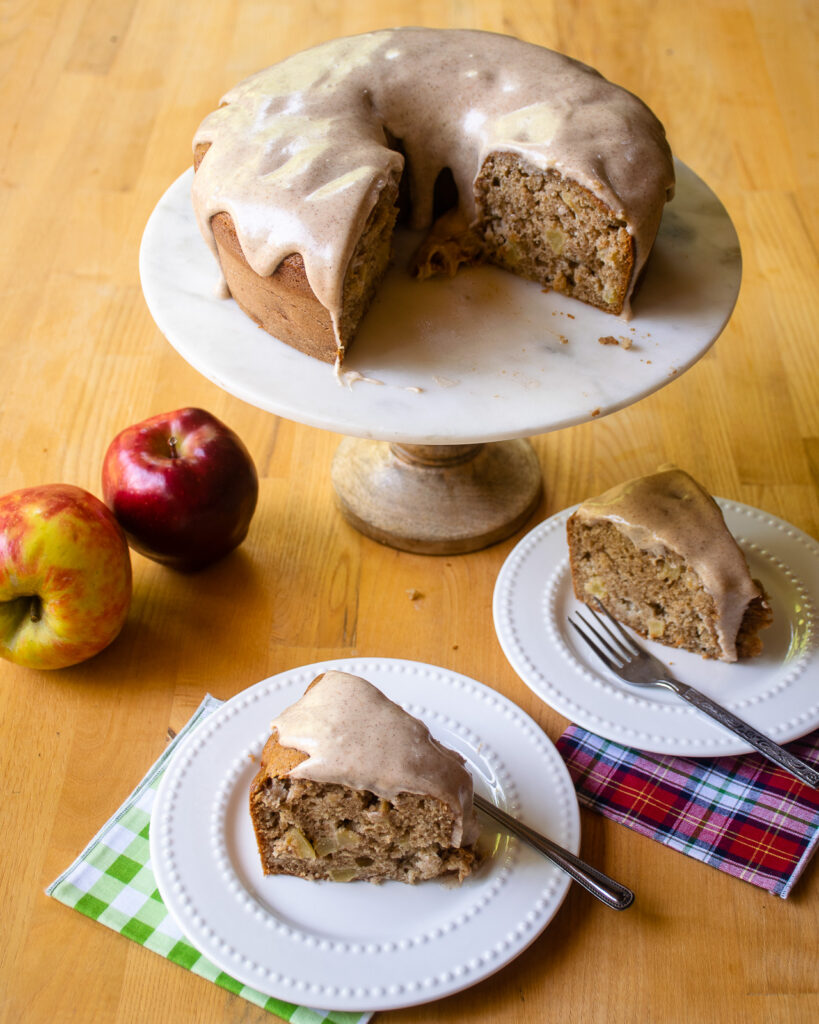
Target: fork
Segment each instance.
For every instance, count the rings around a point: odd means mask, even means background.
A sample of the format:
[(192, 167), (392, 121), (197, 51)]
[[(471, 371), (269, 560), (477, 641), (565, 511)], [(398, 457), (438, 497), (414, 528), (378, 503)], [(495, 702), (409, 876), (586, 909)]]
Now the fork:
[(734, 733), (770, 760), (801, 781), (814, 788), (819, 788), (819, 771), (786, 750), (727, 709), (693, 687), (676, 679), (666, 665), (641, 646), (610, 614), (599, 599), (595, 600), (606, 621), (591, 607), (587, 606), (597, 625), (590, 623), (579, 611), (575, 613), (582, 626), (569, 615), (568, 622), (607, 667), (615, 674), (627, 682), (637, 686), (658, 686), (669, 690)]
[(623, 910), (630, 906), (634, 900), (634, 892), (611, 878), (527, 825), (521, 822), (475, 792), (473, 799), (474, 806), (493, 819), (508, 831), (518, 836), (567, 873), (585, 889), (612, 909)]

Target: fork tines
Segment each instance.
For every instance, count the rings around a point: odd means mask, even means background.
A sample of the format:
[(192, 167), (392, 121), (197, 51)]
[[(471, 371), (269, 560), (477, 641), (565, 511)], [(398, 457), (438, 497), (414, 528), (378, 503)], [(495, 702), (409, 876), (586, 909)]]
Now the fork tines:
[[(608, 667), (615, 670), (620, 668), (640, 652), (624, 628), (613, 618), (599, 599), (595, 598), (600, 609), (606, 617), (606, 622), (592, 607), (587, 606), (589, 612), (594, 618), (597, 624), (597, 628), (585, 618), (579, 610), (575, 616), (585, 625), (585, 631), (569, 616), (568, 622)], [(617, 636), (612, 628), (617, 631)]]

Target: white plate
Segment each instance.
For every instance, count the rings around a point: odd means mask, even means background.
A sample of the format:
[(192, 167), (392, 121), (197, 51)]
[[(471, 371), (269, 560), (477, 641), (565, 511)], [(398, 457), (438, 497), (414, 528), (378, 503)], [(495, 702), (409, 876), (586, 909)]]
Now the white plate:
[[(647, 751), (697, 757), (714, 757), (748, 752), (753, 748), (667, 691), (636, 689), (609, 673), (567, 625), (568, 614), (582, 607), (573, 594), (564, 524), (575, 508), (569, 508), (537, 525), (511, 552), (498, 575), (493, 598), (494, 625), (501, 645), (514, 670), (542, 700), (575, 723), (616, 742)], [(819, 601), (819, 543), (786, 522), (744, 504), (718, 499), (729, 528), (746, 555), (753, 576), (762, 582), (772, 602), (775, 623), (761, 634), (765, 647), (760, 657), (728, 665), (646, 641), (646, 646), (671, 668), (678, 678), (697, 687), (781, 744), (800, 737), (819, 725), (819, 700), (816, 608)]]
[[(349, 388), (340, 386), (329, 367), (268, 336), (231, 301), (215, 297), (218, 267), (197, 228), (190, 200), (191, 170), (179, 177), (158, 202), (147, 223), (140, 250), (140, 276), (146, 302), (159, 329), (185, 360), (219, 387), (256, 406), (295, 421), (349, 435), (410, 443), (480, 442), (544, 433), (620, 409), (676, 379), (708, 350), (727, 322), (737, 297), (742, 272), (739, 244), (732, 221), (717, 197), (693, 171), (677, 161), (677, 195), (665, 210), (658, 237), (636, 298), (630, 323), (489, 266), (462, 269), (453, 280), (413, 281), (405, 269), (418, 239), (399, 231), (396, 258), (356, 338), (344, 367), (381, 382), (381, 386), (360, 381)], [(606, 335), (630, 339), (631, 349), (598, 343)]]
[(532, 719), (495, 691), (465, 676), (416, 662), (393, 659), (345, 659), (297, 668), (252, 686), (224, 704), (185, 741), (167, 769), (152, 813), (150, 848), (158, 886), (167, 907), (193, 945), (230, 975), (266, 994), (316, 1007), (349, 1010), (391, 1009), (434, 1000), (472, 985), (508, 963), (534, 940), (554, 916), (568, 890), (569, 878), (539, 855), (482, 819), (483, 837), (494, 851), (485, 865), (458, 888), (434, 882), (411, 886), (396, 882), (339, 884), (263, 875), (247, 806), (249, 789), (273, 717), (300, 697), (316, 674), (334, 667), (364, 676), (428, 725), (434, 735), (467, 759), (477, 791), (573, 851), (579, 850), (579, 811), (571, 779), (555, 748)]

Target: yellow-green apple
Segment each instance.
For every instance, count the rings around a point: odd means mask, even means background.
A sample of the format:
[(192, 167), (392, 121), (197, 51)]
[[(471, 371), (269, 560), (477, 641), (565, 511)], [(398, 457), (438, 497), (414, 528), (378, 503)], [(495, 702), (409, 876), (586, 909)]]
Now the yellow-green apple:
[(38, 669), (59, 669), (90, 658), (112, 642), (121, 630), (129, 608), (132, 586), (130, 555), (123, 531), (107, 507), (96, 497), (80, 488), (65, 483), (23, 488), (0, 497), (0, 655), (13, 662)]
[(104, 458), (102, 484), (105, 501), (117, 518), (134, 549), (167, 566), (186, 571), (199, 569), (227, 554), (245, 539), (258, 499), (258, 478), (252, 458), (240, 438), (227, 426), (204, 409), (186, 408), (149, 418), (120, 432), (111, 443)]

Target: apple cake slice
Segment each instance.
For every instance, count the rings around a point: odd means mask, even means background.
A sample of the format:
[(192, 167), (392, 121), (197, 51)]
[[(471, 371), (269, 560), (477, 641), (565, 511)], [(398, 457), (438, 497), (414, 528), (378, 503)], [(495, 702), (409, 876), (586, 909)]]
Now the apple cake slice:
[(364, 679), (344, 672), (330, 671), (317, 677), (299, 700), (275, 719), (250, 791), (250, 811), (264, 873), (292, 875), (308, 879), (382, 882), (389, 879), (411, 883), (443, 876), (461, 881), (476, 867), (475, 845), (479, 829), (472, 805), (472, 779), (461, 757), (436, 741), (425, 726)]
[(729, 662), (758, 655), (763, 648), (758, 633), (772, 622), (772, 612), (762, 585), (752, 579), (743, 553), (726, 526), (721, 509), (714, 500), (688, 473), (669, 465), (648, 476), (629, 480), (596, 497), (583, 502), (566, 523), (573, 588), (578, 599), (594, 607), (596, 597), (614, 617), (643, 636), (665, 644)]

